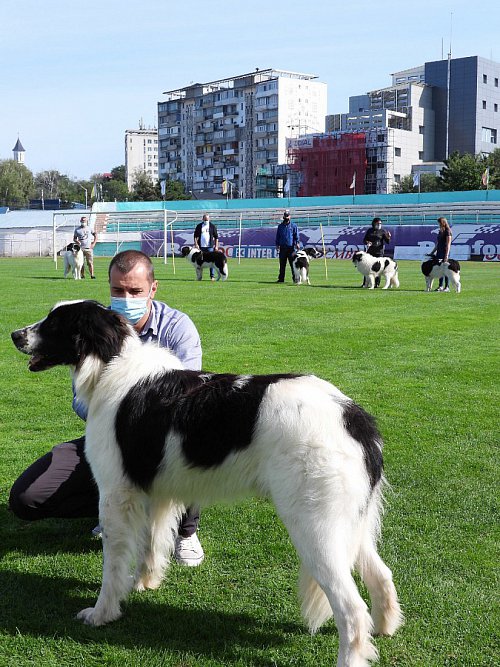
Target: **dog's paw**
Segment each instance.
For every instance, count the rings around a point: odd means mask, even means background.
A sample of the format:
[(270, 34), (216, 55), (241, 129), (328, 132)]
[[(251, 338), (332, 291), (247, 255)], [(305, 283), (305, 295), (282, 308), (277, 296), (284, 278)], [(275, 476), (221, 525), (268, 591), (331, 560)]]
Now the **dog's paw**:
[(154, 590), (160, 587), (162, 582), (162, 578), (145, 575), (135, 580), (133, 586), (133, 590), (137, 592), (141, 592), (147, 590)]
[(90, 607), (80, 611), (77, 615), (76, 618), (84, 623), (84, 624), (96, 627), (104, 625), (109, 622), (116, 620), (121, 616), (121, 612), (118, 611), (117, 613), (109, 615), (105, 615), (99, 612), (96, 607)]

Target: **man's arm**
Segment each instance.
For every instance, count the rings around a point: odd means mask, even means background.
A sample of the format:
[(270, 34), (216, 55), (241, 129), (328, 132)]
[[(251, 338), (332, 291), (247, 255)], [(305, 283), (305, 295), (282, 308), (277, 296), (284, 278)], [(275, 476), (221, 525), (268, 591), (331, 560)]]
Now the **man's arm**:
[(199, 241), (201, 237), (201, 224), (198, 224), (195, 228), (194, 235), (193, 240), (194, 238), (194, 244), (196, 248), (200, 247)]
[(218, 250), (218, 233), (217, 228), (214, 224), (213, 227), (213, 231), (214, 245), (214, 249), (217, 250)]
[(91, 232), (93, 236), (93, 240), (91, 244), (91, 249), (93, 249), (96, 244), (97, 240), (97, 234), (94, 230), (94, 232)]

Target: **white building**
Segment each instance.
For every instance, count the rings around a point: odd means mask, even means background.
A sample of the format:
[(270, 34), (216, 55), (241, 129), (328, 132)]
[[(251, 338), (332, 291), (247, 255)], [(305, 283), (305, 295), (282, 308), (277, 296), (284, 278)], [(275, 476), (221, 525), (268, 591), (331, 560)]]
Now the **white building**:
[(13, 160), (19, 164), (24, 164), (25, 162), (25, 150), (22, 145), (19, 138), (18, 138), (16, 143), (13, 149)]
[(257, 177), (269, 177), (274, 183), (272, 195), (276, 196), (277, 180), (274, 173), (276, 166), (286, 161), (286, 138), (312, 131), (323, 132), (326, 109), (327, 84), (316, 81), (314, 75), (271, 69), (267, 69), (211, 82), (194, 84), (184, 88), (165, 92), (167, 100), (158, 103), (159, 179), (169, 178), (184, 181), (187, 190), (196, 195), (222, 193), (222, 183), (227, 180), (231, 196), (247, 197), (266, 196), (257, 185)]
[(139, 129), (130, 130), (126, 130), (125, 135), (125, 157), (126, 179), (128, 189), (131, 191), (136, 175), (141, 172), (145, 172), (154, 183), (158, 180), (158, 133), (156, 128), (144, 128), (141, 123)]

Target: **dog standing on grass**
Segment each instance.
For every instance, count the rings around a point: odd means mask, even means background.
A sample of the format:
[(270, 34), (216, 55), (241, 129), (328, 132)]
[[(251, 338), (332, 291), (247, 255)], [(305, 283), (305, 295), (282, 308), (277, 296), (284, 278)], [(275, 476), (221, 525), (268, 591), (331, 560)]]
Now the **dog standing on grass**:
[[(421, 266), (421, 269), (426, 281), (426, 291), (429, 292), (432, 290), (433, 279), (448, 278), (450, 283), (454, 286), (456, 292), (460, 293), (461, 289), (460, 270), (460, 265), (458, 261), (453, 259), (449, 259), (446, 261), (432, 257), (432, 258), (423, 262)], [(442, 287), (440, 291), (444, 291)], [(449, 291), (447, 287), (445, 291)]]
[(217, 280), (225, 281), (228, 277), (228, 271), (227, 258), (224, 252), (218, 250), (208, 251), (203, 251), (195, 247), (186, 246), (181, 249), (181, 253), (195, 269), (197, 281), (201, 281), (203, 276), (203, 269), (213, 269), (217, 271)]
[(310, 285), (309, 272), (310, 258), (317, 258), (322, 256), (322, 253), (314, 247), (308, 247), (301, 250), (295, 251), (292, 255), (292, 266), (295, 284), (306, 284)]
[(84, 256), (80, 244), (72, 242), (67, 245), (65, 250), (61, 253), (64, 259), (64, 277), (65, 279), (70, 272), (74, 280), (79, 280), (82, 278), (82, 274), (84, 263)]
[(392, 287), (399, 288), (398, 269), (398, 265), (394, 260), (388, 257), (375, 257), (364, 251), (358, 251), (354, 253), (352, 260), (356, 268), (366, 279), (363, 286), (369, 289), (374, 289), (375, 285), (375, 277), (384, 276), (386, 280), (383, 290)]
[[(83, 609), (77, 617), (88, 625), (99, 626), (120, 618), (122, 604), (132, 587), (137, 591), (159, 588), (174, 544), (174, 528), (185, 505), (206, 504), (256, 495), (271, 498), (301, 560), (299, 583), (302, 613), (312, 633), (333, 616), (339, 633), (338, 667), (366, 667), (378, 657), (371, 634), (393, 635), (403, 620), (391, 572), (377, 552), (384, 481), (381, 437), (373, 417), (329, 382), (308, 374), (238, 375), (183, 370), (180, 362), (170, 352), (151, 343), (142, 344), (135, 330), (122, 316), (94, 301), (59, 302), (44, 319), (10, 334), (19, 351), (30, 355), (29, 370), (40, 371), (63, 364), (72, 368), (76, 399), (88, 408), (85, 452), (99, 490), (99, 519), (102, 526), (103, 556), (102, 587), (95, 606)], [(351, 573), (356, 568), (368, 590), (372, 605), (370, 614)], [(134, 561), (136, 574), (132, 579), (129, 569)]]

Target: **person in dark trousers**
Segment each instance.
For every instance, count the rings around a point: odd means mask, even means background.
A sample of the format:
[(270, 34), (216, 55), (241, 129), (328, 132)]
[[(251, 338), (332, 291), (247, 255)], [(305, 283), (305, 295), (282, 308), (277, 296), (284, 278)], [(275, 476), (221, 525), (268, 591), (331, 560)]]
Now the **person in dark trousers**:
[[(194, 243), (195, 247), (202, 251), (211, 251), (213, 250), (218, 251), (218, 235), (217, 228), (210, 220), (209, 214), (205, 213), (202, 218), (202, 222), (197, 225), (194, 232)], [(213, 282), (215, 279), (215, 270), (210, 267), (210, 278)]]
[[(382, 229), (382, 222), (380, 218), (376, 217), (372, 220), (371, 227), (367, 231), (363, 240), (367, 252), (374, 257), (384, 257), (384, 248), (385, 244), (390, 242), (391, 238), (391, 234), (386, 230)], [(380, 276), (375, 277), (375, 287), (378, 288), (380, 284)], [(363, 282), (364, 287), (366, 278)]]
[(298, 228), (296, 224), (291, 222), (289, 210), (285, 210), (282, 221), (277, 228), (275, 245), (279, 255), (279, 274), (277, 283), (283, 283), (285, 278), (286, 265), (288, 261), (292, 275), (292, 281), (294, 281), (294, 277), (292, 263), (292, 256), (294, 251), (299, 248), (299, 243)]
[[(438, 259), (443, 260), (443, 262), (447, 262), (449, 258), (449, 254), (451, 246), (452, 236), (452, 232), (446, 217), (439, 217), (437, 221), (439, 225), (439, 230), (434, 250), (430, 254)], [(448, 277), (443, 277), (439, 279), (439, 287), (434, 291), (445, 292), (449, 292), (449, 281)]]
[[(109, 269), (111, 308), (128, 319), (137, 332), (142, 342), (153, 342), (159, 346), (168, 348), (180, 359), (186, 369), (201, 370), (202, 352), (199, 335), (194, 324), (187, 315), (154, 299), (158, 284), (154, 277), (153, 266), (149, 257), (141, 252), (133, 250), (118, 253), (111, 262)], [(97, 488), (84, 452), (85, 438), (81, 437), (58, 445), (27, 468), (14, 483), (10, 492), (9, 509), (21, 519), (31, 521), (47, 518), (97, 518), (99, 497)], [(196, 533), (199, 519), (199, 508), (191, 506), (181, 520), (175, 547), (175, 558), (181, 565), (196, 566), (202, 562), (204, 554)], [(77, 402), (73, 395), (73, 409), (80, 418), (86, 420), (86, 408)], [(99, 526), (91, 532), (99, 535)]]

